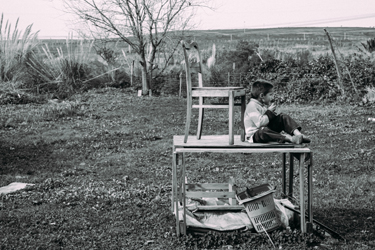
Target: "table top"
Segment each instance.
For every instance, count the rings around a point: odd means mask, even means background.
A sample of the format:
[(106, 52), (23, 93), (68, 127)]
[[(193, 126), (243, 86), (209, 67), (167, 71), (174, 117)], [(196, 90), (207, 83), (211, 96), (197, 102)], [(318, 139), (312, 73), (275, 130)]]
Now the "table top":
[(194, 135), (188, 137), (187, 143), (184, 143), (184, 135), (174, 135), (173, 140), (173, 145), (174, 151), (179, 152), (244, 152), (262, 153), (271, 152), (285, 152), (304, 153), (308, 153), (312, 151), (303, 144), (300, 145), (288, 143), (250, 143), (246, 141), (242, 142), (239, 135), (234, 135), (234, 144), (229, 146), (229, 139), (228, 135), (210, 135), (202, 136), (199, 141)]

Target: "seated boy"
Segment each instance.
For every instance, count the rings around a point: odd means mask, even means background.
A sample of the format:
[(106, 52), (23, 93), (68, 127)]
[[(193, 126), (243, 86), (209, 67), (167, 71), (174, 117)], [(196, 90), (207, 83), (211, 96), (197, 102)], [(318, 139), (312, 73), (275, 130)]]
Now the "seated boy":
[[(307, 143), (311, 140), (300, 132), (301, 128), (291, 117), (285, 114), (275, 114), (276, 105), (272, 103), (273, 99), (273, 83), (263, 80), (256, 80), (252, 86), (251, 99), (246, 108), (244, 118), (244, 122), (246, 134), (246, 140), (252, 143), (257, 143), (280, 142), (278, 143), (290, 142), (296, 144)], [(282, 130), (286, 133), (281, 134)]]

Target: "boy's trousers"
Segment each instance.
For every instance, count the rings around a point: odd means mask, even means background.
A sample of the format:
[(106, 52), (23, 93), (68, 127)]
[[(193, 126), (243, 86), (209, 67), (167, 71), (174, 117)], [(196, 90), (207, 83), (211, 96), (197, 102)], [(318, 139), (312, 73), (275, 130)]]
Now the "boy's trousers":
[(269, 123), (267, 127), (264, 127), (258, 130), (253, 136), (253, 143), (257, 143), (278, 142), (281, 143), (285, 142), (285, 136), (281, 134), (279, 134), (283, 131), (291, 135), (293, 135), (293, 131), (296, 129), (301, 130), (301, 128), (298, 123), (293, 120), (289, 115), (284, 114), (280, 114), (276, 115)]

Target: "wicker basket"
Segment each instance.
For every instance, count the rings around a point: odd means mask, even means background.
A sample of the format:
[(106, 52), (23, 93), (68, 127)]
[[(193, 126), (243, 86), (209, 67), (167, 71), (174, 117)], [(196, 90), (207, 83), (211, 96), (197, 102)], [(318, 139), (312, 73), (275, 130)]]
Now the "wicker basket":
[(273, 197), (274, 190), (268, 190), (253, 197), (242, 199), (237, 195), (236, 197), (240, 204), (244, 205), (247, 213), (256, 231), (259, 232), (267, 231), (268, 232), (276, 229), (281, 226), (280, 220), (276, 212), (275, 205)]

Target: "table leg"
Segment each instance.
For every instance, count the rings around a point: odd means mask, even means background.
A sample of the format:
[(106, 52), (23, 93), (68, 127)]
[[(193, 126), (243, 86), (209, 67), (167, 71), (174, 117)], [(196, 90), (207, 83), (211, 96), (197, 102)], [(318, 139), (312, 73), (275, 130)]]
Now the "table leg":
[(285, 198), (286, 194), (286, 153), (283, 153), (282, 159), (283, 163), (282, 174), (282, 193), (283, 193), (282, 197)]
[(300, 156), (299, 165), (300, 187), (300, 208), (301, 228), (301, 232), (304, 233), (306, 232), (305, 223), (305, 207), (304, 188), (304, 167), (305, 155), (303, 152)]
[(181, 179), (182, 183), (182, 196), (183, 214), (183, 226), (182, 230), (184, 235), (186, 235), (186, 184), (186, 176), (185, 169), (186, 171), (185, 164), (185, 153), (182, 153), (182, 175)]
[(176, 220), (176, 232), (178, 237), (180, 235), (179, 220), (179, 209), (178, 205), (179, 201), (178, 187), (177, 172), (178, 158), (178, 154), (175, 152), (173, 152), (173, 160), (172, 179), (172, 209), (175, 214)]
[(290, 156), (289, 163), (290, 166), (289, 171), (289, 188), (288, 193), (288, 197), (290, 196), (289, 200), (292, 199), (293, 195), (293, 181), (294, 165), (294, 157), (292, 153), (290, 153), (289, 156)]
[(176, 178), (177, 170), (176, 172), (177, 164), (177, 155), (174, 151), (172, 154), (172, 195), (171, 199), (172, 203), (171, 210), (173, 213), (175, 210), (175, 202), (177, 191), (177, 176)]
[(313, 228), (312, 229), (313, 224), (313, 220), (312, 205), (312, 182), (313, 184), (312, 177), (312, 171), (313, 159), (313, 155), (311, 151), (310, 156), (310, 161), (307, 167), (308, 167), (308, 217), (307, 230), (308, 232), (312, 232)]

